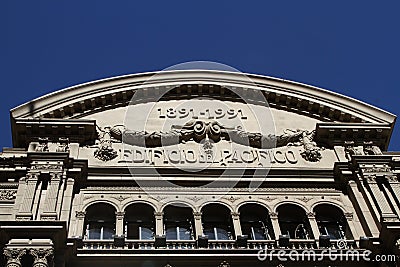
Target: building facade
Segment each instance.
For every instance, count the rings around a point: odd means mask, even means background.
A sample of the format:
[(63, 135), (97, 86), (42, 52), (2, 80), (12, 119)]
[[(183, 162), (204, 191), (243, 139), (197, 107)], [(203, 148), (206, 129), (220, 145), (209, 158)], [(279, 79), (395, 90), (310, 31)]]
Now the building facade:
[(194, 70), (181, 70), (123, 76), (82, 84), (41, 97), (11, 110), (13, 148), (4, 148), (0, 156), (0, 246), (3, 256), (0, 265), (10, 267), (41, 266), (173, 266), (348, 266), (397, 266), (400, 242), (400, 152), (387, 152), (396, 117), (389, 113), (351, 98), (307, 85), (274, 78), (220, 71)]

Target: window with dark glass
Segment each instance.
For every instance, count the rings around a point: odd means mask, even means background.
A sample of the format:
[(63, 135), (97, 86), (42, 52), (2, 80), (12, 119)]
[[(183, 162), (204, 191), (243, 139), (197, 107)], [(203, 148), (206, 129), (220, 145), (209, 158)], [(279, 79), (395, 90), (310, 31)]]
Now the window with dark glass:
[(193, 211), (190, 207), (174, 206), (169, 206), (164, 209), (164, 223), (166, 238), (168, 240), (190, 240), (194, 239), (194, 235), (193, 230), (194, 226), (193, 215)]
[(331, 239), (352, 239), (351, 231), (350, 230), (345, 217), (342, 211), (338, 208), (332, 205), (326, 204), (320, 204), (314, 208), (314, 210), (320, 234), (325, 235), (329, 235)]
[(203, 233), (208, 236), (208, 240), (229, 240), (234, 239), (233, 226), (232, 222), (231, 213), (229, 209), (222, 205), (218, 204), (209, 204), (202, 209), (202, 213)]
[(278, 207), (278, 218), (281, 234), (285, 235), (289, 235), (289, 238), (294, 239), (309, 239), (313, 238), (311, 229), (308, 218), (304, 210), (300, 207), (295, 205), (289, 204), (285, 204)]
[(112, 239), (115, 233), (115, 211), (114, 207), (108, 204), (101, 203), (92, 205), (86, 210), (85, 221), (85, 239), (107, 240)]
[(240, 214), (240, 222), (243, 235), (247, 235), (250, 240), (265, 240), (274, 239), (271, 222), (269, 218), (268, 211), (263, 207), (259, 205), (255, 204), (248, 204), (241, 206), (239, 210)]
[(124, 219), (125, 231), (125, 235), (127, 239), (146, 240), (150, 240), (154, 238), (155, 222), (154, 209), (150, 205), (139, 203), (133, 204), (127, 207), (125, 211)]

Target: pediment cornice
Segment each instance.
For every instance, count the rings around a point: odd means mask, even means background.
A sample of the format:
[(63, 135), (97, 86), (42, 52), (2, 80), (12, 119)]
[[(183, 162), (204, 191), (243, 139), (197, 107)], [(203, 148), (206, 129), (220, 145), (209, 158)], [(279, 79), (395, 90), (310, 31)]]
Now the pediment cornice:
[(194, 70), (182, 70), (129, 75), (117, 77), (81, 84), (52, 93), (22, 105), (11, 110), (12, 118), (63, 118), (76, 119), (92, 113), (127, 105), (136, 91), (141, 88), (146, 89), (149, 95), (154, 91), (166, 88), (175, 88), (165, 97), (173, 99), (181, 99), (186, 97), (208, 95), (224, 99), (234, 99), (234, 95), (226, 89), (233, 88), (241, 90), (251, 99), (252, 92), (261, 90), (271, 107), (282, 109), (312, 117), (316, 117), (322, 121), (330, 122), (373, 123), (394, 123), (395, 116), (380, 109), (348, 97), (316, 87), (286, 80), (250, 74), (244, 74), (220, 71)]

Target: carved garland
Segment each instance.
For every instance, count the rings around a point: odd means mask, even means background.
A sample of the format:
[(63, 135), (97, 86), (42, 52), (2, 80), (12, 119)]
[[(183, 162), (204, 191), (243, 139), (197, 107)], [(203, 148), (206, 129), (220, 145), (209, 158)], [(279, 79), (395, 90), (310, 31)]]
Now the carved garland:
[(190, 141), (194, 141), (199, 143), (205, 140), (205, 151), (211, 149), (209, 140), (216, 142), (223, 140), (230, 141), (239, 144), (261, 149), (271, 149), (276, 147), (291, 146), (302, 146), (304, 150), (300, 153), (306, 161), (315, 162), (319, 161), (322, 157), (320, 152), (322, 148), (318, 147), (314, 141), (315, 132), (304, 130), (285, 130), (283, 134), (279, 135), (245, 132), (240, 126), (234, 128), (226, 127), (215, 121), (209, 122), (191, 120), (182, 126), (173, 125), (170, 131), (166, 132), (158, 131), (149, 133), (145, 131), (136, 131), (127, 129), (123, 126), (119, 125), (112, 127), (104, 127), (101, 131), (100, 138), (94, 156), (103, 161), (108, 161), (117, 157), (117, 153), (112, 147), (112, 142), (121, 142), (132, 145), (144, 147), (158, 147), (174, 145)]

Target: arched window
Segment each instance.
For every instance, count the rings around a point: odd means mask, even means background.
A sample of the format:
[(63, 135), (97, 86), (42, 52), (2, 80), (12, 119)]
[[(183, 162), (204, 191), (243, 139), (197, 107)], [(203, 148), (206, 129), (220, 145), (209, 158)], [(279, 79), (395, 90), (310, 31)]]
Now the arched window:
[(154, 238), (155, 224), (154, 209), (149, 205), (141, 203), (136, 203), (138, 204), (133, 204), (129, 206), (125, 209), (124, 221), (125, 231), (125, 235), (127, 239), (149, 240)]
[(353, 238), (345, 217), (343, 213), (339, 208), (332, 205), (326, 204), (320, 204), (314, 208), (315, 215), (319, 230), (322, 235), (329, 235), (331, 239), (351, 239)]
[(103, 203), (95, 204), (88, 207), (86, 211), (85, 222), (85, 239), (91, 239), (104, 240), (113, 239), (115, 232), (115, 224), (116, 218), (115, 213), (115, 209), (112, 205)]
[(193, 212), (190, 207), (174, 206), (167, 206), (164, 210), (164, 217), (163, 215), (166, 238), (168, 240), (190, 240), (194, 239), (194, 235), (193, 230), (194, 229)]
[(309, 221), (305, 211), (300, 207), (296, 205), (288, 204), (283, 204), (277, 208), (278, 214), (278, 219), (281, 232), (284, 235), (289, 235), (289, 238), (294, 239), (311, 239), (313, 238), (311, 229)]
[(229, 240), (234, 239), (234, 233), (231, 214), (230, 210), (226, 207), (222, 205), (218, 204), (210, 204), (203, 207), (202, 212), (203, 233), (208, 236), (208, 240)]
[(268, 210), (261, 206), (256, 204), (246, 204), (241, 206), (239, 210), (240, 214), (240, 220), (242, 232), (245, 236), (246, 234), (250, 240), (265, 240), (274, 239), (271, 222), (268, 214)]

